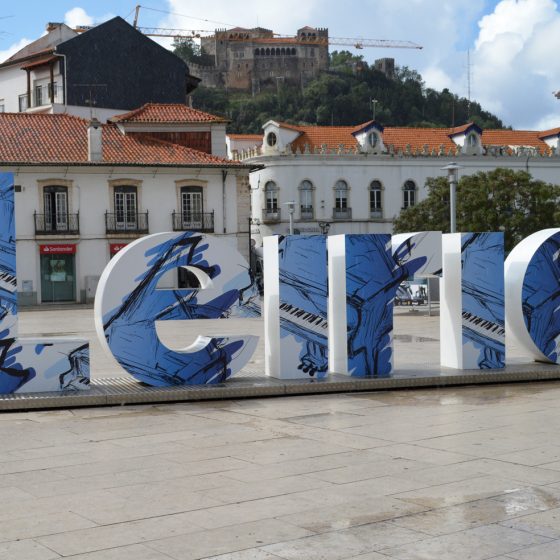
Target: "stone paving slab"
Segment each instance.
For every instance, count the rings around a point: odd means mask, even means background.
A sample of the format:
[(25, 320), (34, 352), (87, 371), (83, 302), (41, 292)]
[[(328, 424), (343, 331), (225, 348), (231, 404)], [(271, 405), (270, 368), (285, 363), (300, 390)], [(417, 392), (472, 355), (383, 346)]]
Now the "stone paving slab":
[(257, 349), (248, 367), (222, 385), (158, 388), (148, 387), (127, 376), (113, 358), (106, 355), (98, 342), (93, 323), (93, 309), (82, 306), (65, 308), (44, 308), (20, 313), (20, 336), (78, 336), (90, 339), (92, 379), (90, 391), (0, 395), (0, 410), (16, 410), (152, 403), (280, 396), (430, 387), (442, 387), (459, 385), (539, 381), (560, 379), (560, 366), (533, 362), (512, 345), (508, 345), (508, 364), (505, 369), (462, 371), (439, 367), (439, 321), (437, 305), (430, 317), (427, 308), (395, 308), (394, 355), (395, 369), (390, 378), (353, 378), (341, 375), (331, 375), (325, 380), (279, 380), (264, 376), (264, 349), (262, 319), (237, 319), (206, 321), (179, 321), (158, 323), (158, 333), (164, 343), (173, 348), (185, 348), (185, 341), (194, 340), (198, 334), (215, 335), (238, 334), (242, 332), (260, 337)]

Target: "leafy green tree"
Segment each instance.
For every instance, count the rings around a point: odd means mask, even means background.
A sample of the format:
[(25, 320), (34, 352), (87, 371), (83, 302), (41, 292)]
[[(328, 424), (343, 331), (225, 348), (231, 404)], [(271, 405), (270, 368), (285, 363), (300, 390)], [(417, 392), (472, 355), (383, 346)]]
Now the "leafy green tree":
[[(467, 232), (496, 231), (505, 231), (505, 246), (507, 253), (524, 238), (536, 231), (556, 225), (560, 219), (560, 211), (557, 205), (560, 194), (560, 186), (533, 179), (528, 172), (499, 168), (489, 172), (481, 172), (461, 178), (457, 186), (457, 230)], [(448, 233), (450, 228), (449, 209), (449, 185), (446, 177), (437, 177), (426, 180), (427, 198), (418, 204), (403, 210), (394, 222), (394, 232), (438, 230)]]

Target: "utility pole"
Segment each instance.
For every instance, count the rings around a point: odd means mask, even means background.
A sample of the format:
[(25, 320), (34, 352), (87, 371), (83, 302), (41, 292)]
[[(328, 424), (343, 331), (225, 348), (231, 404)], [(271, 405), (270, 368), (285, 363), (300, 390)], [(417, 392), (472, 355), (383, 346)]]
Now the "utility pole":
[(133, 23), (133, 27), (137, 29), (137, 25), (139, 16), (139, 12), (141, 7), (140, 5), (136, 5), (135, 10), (135, 15)]
[(378, 102), (378, 100), (376, 99), (371, 98), (370, 100), (371, 106), (372, 104), (373, 120), (377, 119), (376, 118), (376, 105)]

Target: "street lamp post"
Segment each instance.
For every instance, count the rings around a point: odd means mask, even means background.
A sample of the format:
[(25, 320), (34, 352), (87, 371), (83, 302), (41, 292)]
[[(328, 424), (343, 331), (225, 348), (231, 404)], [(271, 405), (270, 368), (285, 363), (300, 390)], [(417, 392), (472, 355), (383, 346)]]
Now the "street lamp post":
[(285, 203), (284, 204), (288, 207), (289, 221), (289, 234), (292, 235), (294, 234), (293, 220), (293, 216), (295, 211), (295, 201), (289, 201)]
[(456, 233), (456, 187), (458, 179), (458, 170), (463, 167), (454, 162), (452, 162), (440, 169), (448, 172), (448, 179), (450, 187), (450, 233)]

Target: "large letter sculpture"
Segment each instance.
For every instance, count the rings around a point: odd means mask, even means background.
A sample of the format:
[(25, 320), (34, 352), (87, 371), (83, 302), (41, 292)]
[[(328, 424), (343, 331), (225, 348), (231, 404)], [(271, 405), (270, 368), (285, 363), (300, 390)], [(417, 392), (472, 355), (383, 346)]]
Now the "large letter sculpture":
[(393, 303), (399, 284), (414, 276), (428, 276), (439, 274), (441, 270), (441, 232), (420, 232), (392, 237), (388, 234), (346, 235), (328, 237), (329, 285), (329, 360), (331, 372), (360, 377), (386, 377), (391, 373), (393, 361), (392, 341), (393, 325)]
[(274, 236), (264, 238), (263, 245), (265, 263), (264, 276), (265, 345), (265, 367), (267, 375), (280, 378), (323, 378), (328, 372), (327, 271), (326, 238), (321, 235), (303, 236), (295, 236), (282, 237)]
[(16, 259), (16, 249), (13, 174), (3, 173), (0, 176), (0, 393), (56, 391), (68, 389), (83, 389), (89, 387), (89, 345), (85, 340), (73, 338), (54, 338), (48, 339), (18, 338)]
[(441, 365), (458, 369), (472, 369), (503, 368), (505, 364), (504, 289), (504, 256), (503, 233), (463, 233), (447, 234), (443, 236), (443, 275), (440, 293), (441, 304), (440, 317), (440, 343)]
[[(158, 339), (155, 321), (259, 316), (258, 293), (246, 262), (240, 254), (227, 243), (219, 238), (191, 232), (180, 233), (161, 233), (147, 236), (128, 245), (111, 260), (101, 276), (95, 300), (95, 317), (97, 333), (103, 345), (117, 360), (121, 366), (138, 380), (153, 386), (209, 384), (222, 382), (245, 366), (255, 350), (259, 338), (254, 336), (224, 337), (215, 338), (199, 336), (193, 345), (179, 352), (168, 348)], [(198, 278), (202, 289), (156, 289), (163, 275), (179, 267), (186, 267)]]
[(560, 229), (547, 229), (535, 233), (524, 239), (512, 251), (505, 262), (506, 302), (506, 320), (508, 336), (512, 336), (522, 348), (537, 360), (560, 364)]

